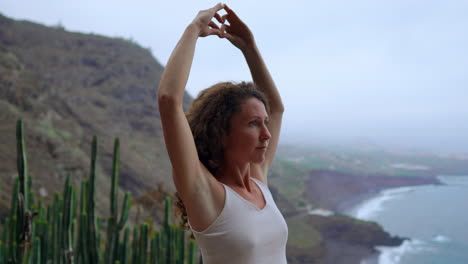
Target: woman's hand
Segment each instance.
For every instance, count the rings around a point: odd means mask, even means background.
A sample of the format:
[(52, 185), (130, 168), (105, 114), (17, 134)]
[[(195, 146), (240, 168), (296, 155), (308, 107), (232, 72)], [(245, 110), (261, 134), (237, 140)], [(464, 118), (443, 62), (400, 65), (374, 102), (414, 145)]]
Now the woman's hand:
[(222, 36), (226, 38), (234, 45), (242, 51), (246, 51), (246, 49), (254, 47), (255, 43), (254, 38), (252, 33), (246, 24), (239, 18), (235, 12), (226, 5), (223, 6), (227, 13), (222, 17), (222, 21), (228, 21), (229, 25), (224, 24), (221, 26)]
[(199, 34), (200, 37), (205, 37), (211, 35), (217, 35), (222, 38), (222, 32), (221, 30), (212, 19), (214, 17), (223, 25), (224, 20), (217, 12), (225, 7), (225, 5), (219, 2), (217, 5), (211, 8), (204, 10), (199, 11), (199, 12), (192, 22), (193, 25), (197, 26), (200, 31)]

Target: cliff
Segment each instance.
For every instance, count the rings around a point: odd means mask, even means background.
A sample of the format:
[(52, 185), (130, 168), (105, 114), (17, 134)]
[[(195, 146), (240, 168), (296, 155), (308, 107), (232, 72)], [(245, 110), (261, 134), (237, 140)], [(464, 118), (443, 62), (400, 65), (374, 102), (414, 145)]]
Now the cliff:
[(341, 264), (359, 263), (364, 259), (378, 252), (373, 248), (377, 245), (386, 246), (398, 246), (403, 242), (403, 238), (394, 237), (387, 233), (376, 223), (357, 220), (347, 216), (341, 215), (327, 216), (309, 215), (304, 217), (288, 219), (290, 233), (301, 236), (301, 235), (312, 233), (315, 238), (315, 243), (304, 246), (306, 244), (296, 245), (292, 241), (288, 247), (289, 256), (288, 261), (289, 264), (295, 263), (302, 264), (308, 263)]
[(377, 175), (366, 175), (346, 173), (336, 171), (324, 170), (309, 170), (309, 176), (305, 182), (307, 190), (305, 197), (309, 202), (321, 207), (328, 208), (335, 211), (342, 212), (360, 202), (365, 198), (369, 196), (376, 195), (382, 190), (395, 187), (434, 184), (442, 184), (436, 177), (411, 177), (399, 176)]

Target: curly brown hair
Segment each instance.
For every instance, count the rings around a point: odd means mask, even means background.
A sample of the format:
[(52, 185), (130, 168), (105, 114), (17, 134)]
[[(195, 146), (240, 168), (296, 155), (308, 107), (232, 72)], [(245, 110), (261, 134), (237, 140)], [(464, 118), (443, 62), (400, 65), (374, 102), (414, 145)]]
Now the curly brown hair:
[[(259, 99), (264, 105), (269, 114), (269, 107), (267, 99), (263, 93), (257, 89), (252, 82), (242, 82), (238, 83), (228, 82), (220, 82), (200, 92), (197, 97), (193, 102), (186, 114), (187, 119), (193, 135), (200, 162), (216, 177), (219, 170), (223, 165), (224, 149), (223, 136), (229, 135), (231, 127), (231, 120), (233, 115), (241, 111), (241, 105), (248, 99), (253, 97)], [(176, 191), (177, 203), (177, 207), (181, 216), (181, 224), (185, 229), (189, 229), (186, 210), (183, 202)]]

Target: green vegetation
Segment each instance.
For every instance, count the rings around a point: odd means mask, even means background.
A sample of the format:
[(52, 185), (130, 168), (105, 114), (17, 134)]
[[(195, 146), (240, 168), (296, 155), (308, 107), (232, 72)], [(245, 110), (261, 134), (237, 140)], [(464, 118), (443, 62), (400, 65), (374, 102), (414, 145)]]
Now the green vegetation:
[(278, 150), (278, 158), (286, 160), (305, 170), (319, 169), (353, 174), (368, 175), (406, 176), (409, 177), (431, 177), (442, 174), (467, 174), (466, 164), (467, 155), (444, 155), (435, 153), (431, 153), (406, 151), (395, 151), (374, 147), (370, 148), (355, 146), (342, 147), (306, 146), (301, 147), (282, 145)]
[(5, 53), (1, 52), (3, 53), (0, 53), (0, 65), (7, 69), (12, 70), (20, 70), (24, 67), (13, 53), (9, 52)]
[(158, 230), (152, 231), (147, 223), (133, 227), (133, 236), (130, 236), (130, 227), (125, 227), (128, 218), (130, 207), (130, 194), (126, 192), (119, 218), (118, 205), (119, 150), (119, 138), (114, 143), (113, 168), (110, 199), (110, 216), (107, 220), (105, 241), (103, 233), (104, 229), (103, 220), (96, 216), (96, 183), (97, 137), (93, 138), (92, 146), (90, 178), (81, 181), (80, 199), (77, 198), (77, 189), (71, 183), (70, 174), (68, 174), (62, 195), (56, 192), (52, 204), (47, 206), (43, 205), (41, 200), (36, 201), (31, 186), (32, 179), (29, 173), (25, 147), (22, 121), (17, 121), (17, 162), (18, 176), (15, 181), (11, 202), (11, 210), (0, 230), (0, 263), (133, 263), (169, 263), (173, 264), (196, 263), (196, 245), (194, 240), (190, 240), (187, 254), (187, 241), (184, 229), (171, 224), (172, 199), (166, 196), (164, 225)]
[(309, 224), (305, 222), (305, 219), (301, 218), (291, 218), (287, 220), (289, 236), (288, 241), (288, 245), (300, 248), (311, 248), (317, 246), (324, 241), (320, 233)]
[(269, 177), (269, 181), (275, 186), (281, 186), (278, 190), (282, 195), (295, 204), (299, 207), (306, 207), (307, 205), (303, 198), (303, 194), (305, 191), (305, 187), (304, 182), (306, 178), (308, 171), (296, 164), (290, 161), (277, 159), (273, 164), (271, 170), (270, 168), (271, 173)]

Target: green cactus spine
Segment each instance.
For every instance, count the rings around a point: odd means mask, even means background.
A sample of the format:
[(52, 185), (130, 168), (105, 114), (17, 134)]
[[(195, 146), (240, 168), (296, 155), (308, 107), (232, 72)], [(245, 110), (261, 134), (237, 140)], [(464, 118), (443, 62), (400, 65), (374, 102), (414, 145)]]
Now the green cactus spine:
[(124, 236), (122, 246), (120, 258), (120, 263), (124, 264), (128, 264), (129, 263), (130, 251), (130, 230), (129, 228), (125, 228)]
[(155, 241), (155, 256), (156, 262), (152, 262), (155, 263), (160, 263), (161, 258), (161, 254), (160, 247), (161, 249), (160, 242), (160, 238), (161, 234), (160, 232), (156, 232), (154, 239)]
[(158, 240), (157, 235), (156, 233), (155, 236), (154, 235), (152, 239), (151, 237), (150, 248), (150, 257), (149, 262), (152, 264), (157, 263), (157, 253), (158, 251), (157, 238)]
[[(87, 221), (88, 219), (86, 212), (85, 212), (80, 215), (80, 235), (81, 237), (80, 242), (80, 259), (80, 263), (90, 263), (90, 257), (88, 241)], [(83, 228), (81, 228), (82, 225)]]
[(140, 243), (139, 250), (140, 251), (139, 254), (140, 255), (139, 262), (141, 264), (146, 264), (147, 260), (148, 244), (148, 224), (144, 223), (146, 224), (142, 224), (140, 228), (140, 238), (139, 245)]
[[(101, 248), (102, 236), (102, 232), (97, 232), (96, 240), (97, 242), (98, 253), (100, 253), (99, 249)], [(102, 230), (104, 219), (101, 217), (97, 217), (96, 231), (97, 230)]]
[(87, 213), (88, 217), (87, 221), (88, 241), (87, 245), (89, 253), (90, 258), (88, 259), (90, 264), (99, 264), (99, 253), (96, 228), (95, 203), (96, 177), (96, 169), (97, 151), (98, 145), (96, 136), (94, 136), (92, 142), (91, 163), (90, 176), (88, 186), (87, 209)]
[(17, 225), (18, 225), (17, 221), (18, 215), (17, 217), (18, 206), (17, 204), (19, 188), (19, 177), (16, 177), (13, 189), (12, 199), (11, 203), (10, 216), (9, 227), (8, 231), (7, 254), (6, 258), (7, 258), (9, 262), (16, 262), (16, 250), (14, 250), (12, 245), (17, 243)]
[(40, 238), (36, 237), (35, 238), (33, 244), (33, 248), (31, 260), (30, 264), (40, 264), (41, 262), (41, 242)]
[(130, 206), (130, 194), (126, 193), (123, 201), (121, 215), (119, 223), (118, 220), (118, 206), (119, 172), (119, 148), (120, 144), (119, 142), (119, 138), (116, 138), (114, 142), (113, 167), (111, 184), (110, 201), (110, 216), (108, 222), (107, 237), (107, 241), (105, 257), (105, 264), (113, 264), (116, 258), (116, 251), (119, 244), (119, 239), (118, 239), (120, 231), (123, 229), (128, 218), (128, 214)]
[(172, 208), (171, 204), (172, 202), (172, 198), (168, 196), (166, 196), (165, 199), (165, 213), (164, 224), (164, 228), (168, 228), (171, 222)]
[(61, 253), (63, 261), (68, 264), (73, 262), (73, 246), (72, 233), (73, 199), (72, 200), (73, 193), (73, 189), (70, 183), (70, 174), (68, 174), (66, 179), (64, 191), (63, 212), (63, 218), (61, 224), (61, 233), (60, 231), (61, 237)]
[(139, 258), (140, 260), (139, 249), (139, 236), (138, 229), (139, 228), (135, 227), (133, 229), (133, 233), (132, 252), (132, 263), (134, 264), (138, 264), (140, 263)]
[(163, 241), (164, 253), (163, 251), (164, 256), (163, 261), (164, 259), (164, 263), (174, 263), (172, 262), (173, 250), (172, 244), (171, 223), (171, 217), (172, 201), (171, 197), (167, 196), (165, 198), (165, 213), (163, 227), (164, 238)]
[(17, 141), (17, 167), (19, 179), (19, 189), (18, 198), (20, 202), (20, 205), (18, 209), (18, 223), (17, 228), (18, 232), (17, 237), (17, 243), (22, 244), (25, 239), (27, 234), (24, 233), (24, 229), (26, 222), (26, 215), (29, 209), (29, 192), (28, 187), (30, 186), (28, 180), (30, 179), (28, 176), (28, 170), (24, 140), (24, 136), (23, 129), (24, 128), (22, 120), (17, 120), (17, 129), (16, 133)]
[(87, 212), (86, 208), (87, 202), (87, 190), (88, 182), (86, 179), (81, 182), (80, 209), (79, 220), (79, 225), (76, 249), (77, 263), (81, 264), (82, 263), (87, 263), (89, 255), (87, 253), (87, 235), (86, 237), (87, 227), (86, 223), (87, 217), (86, 212)]
[(185, 238), (185, 232), (183, 228), (177, 228), (177, 235), (178, 239), (177, 242), (178, 242), (176, 247), (177, 251), (177, 263), (180, 264), (184, 264), (185, 256), (185, 243), (186, 245)]
[(196, 247), (197, 249), (195, 241), (192, 239), (190, 239), (189, 246), (189, 260), (188, 264), (196, 264)]

